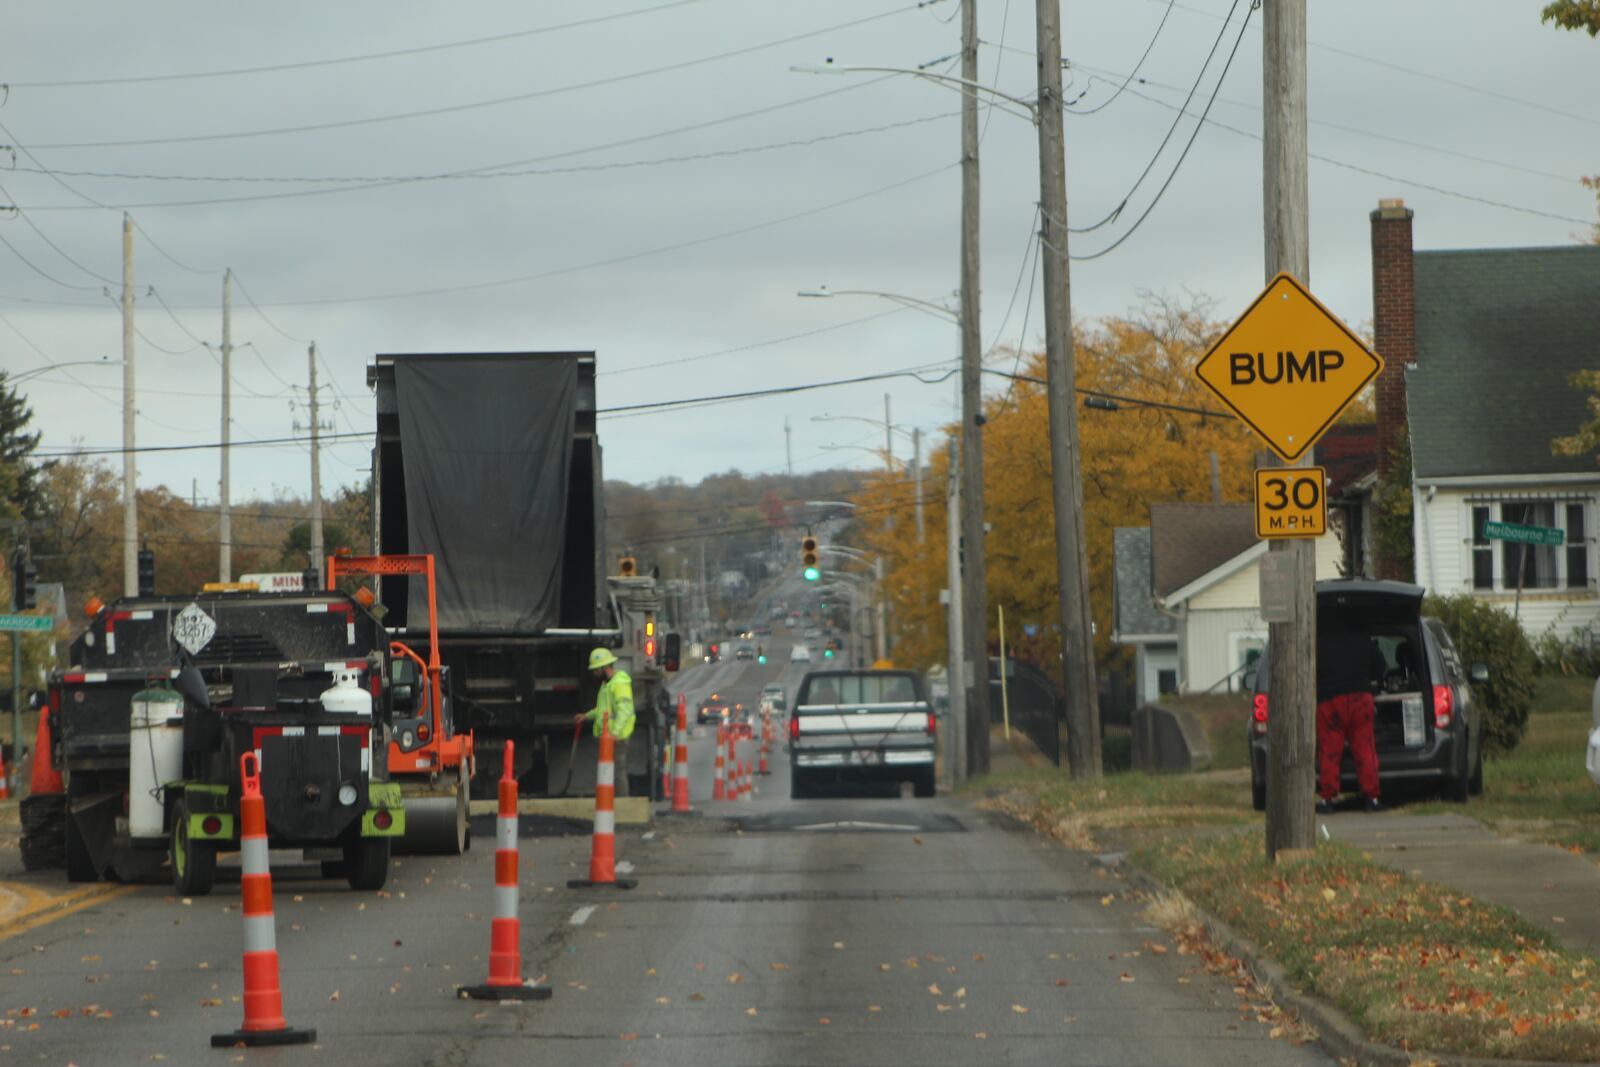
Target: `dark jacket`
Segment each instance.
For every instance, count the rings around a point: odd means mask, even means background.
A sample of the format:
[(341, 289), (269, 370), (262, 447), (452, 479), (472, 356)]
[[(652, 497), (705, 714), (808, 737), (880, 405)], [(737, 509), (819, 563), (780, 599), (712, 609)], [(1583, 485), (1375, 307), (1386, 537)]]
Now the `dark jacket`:
[(1316, 698), (1319, 703), (1341, 695), (1360, 692), (1371, 693), (1381, 676), (1381, 670), (1375, 671), (1375, 660), (1379, 655), (1365, 629), (1354, 619), (1341, 613), (1333, 613), (1318, 618), (1316, 649)]

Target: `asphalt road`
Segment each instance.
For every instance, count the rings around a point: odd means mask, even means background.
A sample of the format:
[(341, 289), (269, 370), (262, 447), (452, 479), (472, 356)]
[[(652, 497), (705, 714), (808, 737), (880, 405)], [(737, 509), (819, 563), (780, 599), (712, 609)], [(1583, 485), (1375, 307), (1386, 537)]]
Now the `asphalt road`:
[[(386, 1064), (1140, 1064), (1227, 1065), (1328, 1063), (1314, 1046), (1294, 1047), (1242, 1012), (1230, 982), (1206, 973), (1193, 957), (1149, 948), (1172, 943), (1088, 860), (959, 800), (860, 796), (791, 802), (781, 747), (750, 803), (709, 803), (710, 738), (693, 739), (697, 817), (660, 820), (653, 830), (620, 833), (617, 850), (641, 884), (633, 891), (565, 889), (587, 867), (588, 837), (523, 837), (520, 905), (527, 975), (544, 977), (555, 993), (548, 1002), (499, 1006), (456, 999), (455, 986), (485, 978), (493, 853), (480, 847), (461, 859), (399, 858), (385, 892), (356, 895), (337, 883), (277, 872), (276, 912), (286, 1017), (292, 1026), (317, 1028), (316, 1046), (275, 1050), (210, 1050), (209, 1035), (234, 1029), (241, 1019), (241, 922), (233, 883), (206, 898), (182, 900), (155, 886), (129, 887), (50, 923), (0, 938), (0, 1061), (76, 1065), (235, 1062)], [(692, 703), (713, 687), (751, 697), (769, 680), (797, 681), (784, 644), (768, 640), (769, 665), (732, 661), (690, 669), (680, 681)], [(475, 839), (493, 841), (492, 828), (481, 825)]]

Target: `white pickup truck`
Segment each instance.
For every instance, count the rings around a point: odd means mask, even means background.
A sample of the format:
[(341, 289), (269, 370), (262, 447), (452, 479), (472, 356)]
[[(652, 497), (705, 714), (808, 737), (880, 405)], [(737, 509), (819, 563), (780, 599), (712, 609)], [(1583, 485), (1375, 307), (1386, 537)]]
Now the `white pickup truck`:
[(809, 672), (802, 682), (789, 722), (792, 797), (803, 798), (829, 782), (911, 782), (917, 797), (932, 797), (936, 789), (935, 748), (937, 719), (921, 675), (906, 670), (830, 670)]

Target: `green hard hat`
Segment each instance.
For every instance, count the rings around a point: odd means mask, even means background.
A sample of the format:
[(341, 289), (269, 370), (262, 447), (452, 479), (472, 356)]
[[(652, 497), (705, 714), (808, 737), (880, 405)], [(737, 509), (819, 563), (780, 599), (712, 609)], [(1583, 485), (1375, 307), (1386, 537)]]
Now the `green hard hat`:
[(591, 651), (588, 662), (588, 669), (593, 671), (617, 662), (617, 658), (611, 650), (603, 647), (597, 647)]

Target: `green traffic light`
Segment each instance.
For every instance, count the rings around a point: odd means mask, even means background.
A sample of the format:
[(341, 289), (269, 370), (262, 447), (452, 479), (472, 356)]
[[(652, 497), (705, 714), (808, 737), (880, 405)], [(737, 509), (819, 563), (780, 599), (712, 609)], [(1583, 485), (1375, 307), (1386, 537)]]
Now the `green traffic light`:
[(803, 576), (806, 581), (817, 581), (820, 577), (820, 569), (814, 566), (807, 566), (803, 572)]
[(834, 656), (834, 652), (832, 648), (828, 648), (824, 650), (824, 658), (831, 658)]
[(758, 657), (758, 664), (766, 664), (768, 658), (763, 654)]

